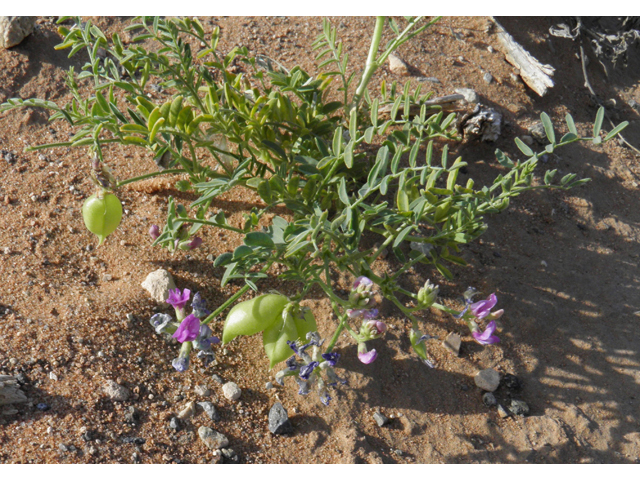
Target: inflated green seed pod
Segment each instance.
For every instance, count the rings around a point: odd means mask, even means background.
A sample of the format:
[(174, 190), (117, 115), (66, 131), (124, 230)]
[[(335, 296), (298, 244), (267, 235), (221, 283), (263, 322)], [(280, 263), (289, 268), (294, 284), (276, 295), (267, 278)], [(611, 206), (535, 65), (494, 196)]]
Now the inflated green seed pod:
[(252, 335), (262, 331), (274, 324), (278, 318), (282, 319), (282, 311), (289, 301), (285, 296), (274, 294), (266, 294), (238, 304), (232, 308), (228, 315), (224, 325), (222, 342), (225, 344), (229, 342), (239, 335)]
[(98, 236), (99, 240), (99, 245), (101, 245), (106, 237), (115, 231), (121, 221), (123, 211), (121, 202), (114, 194), (105, 192), (99, 192), (87, 198), (83, 204), (82, 209), (83, 220), (87, 229)]

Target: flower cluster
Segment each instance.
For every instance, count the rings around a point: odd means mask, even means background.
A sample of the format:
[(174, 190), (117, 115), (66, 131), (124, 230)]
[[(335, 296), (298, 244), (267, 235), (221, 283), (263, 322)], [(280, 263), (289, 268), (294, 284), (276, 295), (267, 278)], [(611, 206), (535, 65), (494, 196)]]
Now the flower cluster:
[(334, 369), (340, 357), (339, 353), (322, 353), (322, 346), (324, 342), (316, 332), (311, 332), (306, 335), (308, 343), (303, 345), (302, 342), (287, 342), (295, 354), (286, 361), (287, 368), (274, 375), (277, 382), (282, 386), (284, 377), (294, 376), (299, 388), (299, 395), (307, 395), (315, 385), (321, 401), (325, 406), (329, 405), (331, 398), (328, 392), (328, 387), (334, 387), (339, 384), (347, 384), (346, 380), (341, 378), (335, 373)]
[(152, 316), (150, 322), (157, 334), (168, 333), (182, 344), (179, 356), (171, 362), (173, 366), (179, 372), (187, 371), (190, 363), (190, 355), (193, 348), (198, 350), (197, 357), (202, 359), (205, 366), (215, 360), (215, 355), (211, 347), (220, 342), (219, 337), (213, 336), (209, 325), (201, 324), (201, 320), (211, 313), (206, 308), (206, 303), (199, 293), (195, 294), (191, 303), (192, 313), (185, 316), (185, 309), (192, 292), (188, 289), (181, 290), (170, 290), (166, 302), (173, 306), (176, 314), (177, 322), (173, 321), (173, 317), (165, 313), (159, 313)]
[[(199, 247), (203, 242), (202, 238), (197, 236), (190, 239), (188, 237), (188, 229), (182, 227), (178, 233), (178, 237), (175, 241), (173, 245), (173, 250), (178, 249), (185, 250), (189, 251)], [(160, 227), (156, 225), (151, 225), (149, 232), (150, 237), (154, 241), (158, 239), (161, 234)]]
[[(472, 335), (477, 342), (483, 345), (497, 344), (501, 340), (494, 333), (498, 327), (495, 320), (501, 317), (504, 313), (503, 308), (492, 313), (492, 310), (498, 302), (495, 293), (490, 294), (488, 298), (474, 303), (473, 298), (477, 293), (475, 288), (471, 287), (464, 292), (465, 306), (463, 311), (455, 317), (464, 319), (471, 331)], [(481, 331), (477, 321), (488, 321), (485, 330)]]
[(365, 276), (360, 276), (355, 281), (349, 296), (349, 302), (354, 308), (348, 309), (346, 313), (351, 320), (363, 320), (360, 330), (356, 338), (358, 342), (358, 357), (361, 362), (365, 364), (371, 364), (377, 357), (377, 353), (375, 349), (368, 351), (365, 341), (381, 337), (387, 329), (387, 325), (383, 321), (375, 320), (378, 316), (379, 312), (377, 308), (372, 308), (376, 305), (373, 289), (374, 282)]

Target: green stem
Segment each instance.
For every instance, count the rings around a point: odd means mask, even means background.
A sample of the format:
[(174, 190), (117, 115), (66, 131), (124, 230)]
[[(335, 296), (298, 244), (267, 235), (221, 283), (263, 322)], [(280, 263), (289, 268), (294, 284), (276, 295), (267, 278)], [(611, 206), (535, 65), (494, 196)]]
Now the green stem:
[(238, 233), (245, 233), (242, 229), (238, 229), (238, 228), (227, 225), (223, 225), (209, 221), (197, 219), (189, 218), (186, 221), (186, 222), (213, 226), (226, 229)]
[(379, 67), (379, 63), (376, 60), (386, 17), (382, 16), (378, 16), (376, 19), (376, 23), (364, 72), (353, 99), (352, 101), (350, 110), (357, 109), (365, 90), (375, 71)]
[(117, 188), (121, 187), (127, 184), (153, 177), (168, 174), (178, 174), (189, 173), (185, 170), (181, 169), (169, 169), (161, 171), (154, 172), (136, 177), (130, 178), (117, 183)]
[(347, 315), (345, 314), (340, 318), (340, 323), (337, 328), (325, 352), (326, 353), (330, 353), (336, 344), (340, 334), (342, 331), (346, 326), (347, 319)]
[[(217, 316), (227, 308), (251, 288), (248, 284), (245, 284), (240, 290), (233, 295), (212, 313), (204, 319), (201, 323), (204, 324), (208, 324)], [(266, 273), (269, 269), (274, 261), (275, 260), (271, 260), (265, 265), (261, 271), (262, 273)]]

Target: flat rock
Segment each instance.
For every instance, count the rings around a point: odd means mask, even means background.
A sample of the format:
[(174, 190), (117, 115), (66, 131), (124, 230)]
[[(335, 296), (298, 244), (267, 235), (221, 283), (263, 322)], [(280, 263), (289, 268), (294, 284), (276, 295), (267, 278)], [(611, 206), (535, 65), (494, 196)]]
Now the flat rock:
[(224, 396), (231, 401), (235, 401), (239, 399), (241, 395), (241, 390), (236, 383), (232, 382), (227, 382), (222, 388)]
[(123, 402), (128, 400), (130, 396), (130, 391), (125, 387), (119, 384), (112, 380), (107, 380), (103, 386), (103, 390), (108, 396), (112, 401), (119, 402)]
[(203, 426), (198, 429), (198, 434), (200, 438), (210, 449), (215, 450), (221, 449), (226, 447), (229, 445), (229, 441), (226, 436), (221, 433), (214, 430), (208, 427)]
[(498, 407), (498, 413), (501, 418), (506, 418), (512, 415), (511, 414), (511, 413), (504, 408), (503, 405), (499, 404)]
[(6, 49), (18, 45), (21, 41), (34, 31), (36, 16), (0, 16), (0, 47)]
[(384, 415), (380, 412), (376, 411), (373, 415), (373, 417), (379, 427), (381, 427), (389, 423), (389, 419)]
[(500, 381), (500, 373), (493, 369), (486, 369), (477, 373), (474, 379), (477, 386), (483, 390), (490, 392), (494, 391), (498, 388)]
[(461, 344), (461, 339), (460, 335), (452, 332), (447, 335), (443, 342), (443, 346), (448, 350), (457, 356), (459, 356)]
[(0, 375), (0, 405), (20, 403), (24, 403), (28, 401), (25, 393), (21, 390), (17, 379), (12, 376), (4, 375)]
[(269, 429), (272, 434), (279, 435), (293, 432), (293, 427), (288, 417), (287, 411), (280, 402), (276, 402), (271, 408), (269, 412), (268, 421)]
[(177, 288), (170, 273), (163, 269), (158, 269), (158, 270), (151, 272), (142, 283), (141, 285), (151, 296), (155, 300), (160, 303), (165, 303), (169, 295), (169, 290)]
[(388, 58), (390, 71), (395, 74), (403, 76), (409, 76), (410, 74), (408, 66), (401, 58), (391, 53)]
[(464, 96), (465, 101), (470, 104), (475, 104), (479, 103), (480, 99), (478, 94), (472, 89), (466, 88), (459, 88), (455, 90), (455, 92)]

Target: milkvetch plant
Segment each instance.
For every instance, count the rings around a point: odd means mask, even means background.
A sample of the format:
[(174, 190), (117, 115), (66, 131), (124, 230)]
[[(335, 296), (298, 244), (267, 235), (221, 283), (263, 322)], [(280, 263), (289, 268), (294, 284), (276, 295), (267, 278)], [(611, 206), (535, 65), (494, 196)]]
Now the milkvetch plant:
[[(0, 111), (25, 106), (52, 109), (51, 120), (65, 120), (77, 129), (70, 141), (32, 148), (84, 147), (104, 163), (111, 143), (143, 148), (155, 162), (155, 171), (114, 183), (113, 188), (161, 175), (177, 177), (175, 187), (199, 196), (187, 207), (169, 199), (166, 225), (148, 230), (154, 244), (174, 252), (196, 248), (203, 242), (202, 227), (226, 229), (243, 235), (242, 245), (216, 258), (215, 267), (224, 267), (221, 285), (238, 278), (246, 284), (211, 314), (184, 317), (176, 307), (179, 325), (161, 316), (151, 318), (155, 331), (175, 333), (183, 348), (173, 365), (181, 371), (188, 367), (190, 351), (210, 338), (204, 328), (250, 289), (259, 292), (258, 284), (276, 263), (284, 270), (278, 279), (296, 284), (297, 292), (288, 298), (278, 293), (265, 293), (231, 308), (221, 336), (225, 344), (238, 336), (262, 333), (265, 352), (271, 367), (287, 359), (287, 367), (276, 378), (295, 377), (303, 394), (315, 384), (323, 402), (328, 403), (327, 387), (340, 382), (334, 370), (339, 357), (333, 350), (341, 333), (346, 331), (357, 345), (358, 358), (368, 365), (378, 356), (366, 343), (383, 336), (387, 325), (379, 318), (374, 293), (392, 302), (411, 323), (409, 341), (420, 360), (433, 367), (426, 348), (430, 335), (423, 333), (419, 317), (432, 307), (449, 313), (466, 322), (475, 340), (482, 344), (497, 343), (493, 297), (473, 304), (468, 294), (461, 312), (437, 302), (438, 287), (429, 281), (416, 293), (406, 289), (400, 279), (418, 262), (433, 266), (444, 278), (453, 278), (448, 265), (464, 265), (459, 246), (474, 241), (487, 229), (483, 216), (503, 211), (515, 195), (534, 189), (569, 189), (588, 182), (569, 173), (555, 183), (556, 169), (538, 175), (539, 156), (574, 142), (588, 140), (596, 144), (612, 139), (627, 123), (620, 124), (603, 138), (600, 134), (604, 112), (598, 111), (592, 137), (580, 137), (570, 114), (566, 117), (568, 132), (559, 141), (548, 115), (541, 115), (549, 143), (539, 154), (516, 138), (523, 159), (514, 161), (498, 149), (495, 154), (502, 170), (491, 185), (477, 187), (471, 177), (460, 183), (460, 174), (466, 164), (461, 157), (450, 159), (447, 142), (456, 141), (455, 112), (447, 115), (417, 86), (382, 83), (379, 94), (370, 92), (368, 85), (375, 72), (400, 45), (427, 30), (438, 18), (376, 19), (368, 57), (360, 75), (352, 68), (334, 27), (327, 21), (314, 45), (320, 72), (313, 76), (298, 66), (289, 69), (261, 55), (251, 56), (246, 48), (234, 48), (225, 55), (218, 51), (219, 29), (207, 33), (198, 19), (137, 17), (128, 29), (137, 34), (127, 46), (116, 33), (110, 39), (94, 25), (77, 18), (71, 28), (59, 27), (63, 40), (56, 48), (71, 48), (70, 56), (84, 49), (90, 58), (79, 73), (70, 68), (67, 83), (74, 100), (65, 106), (38, 99), (10, 99), (0, 107)], [(260, 198), (240, 227), (230, 225), (223, 210), (214, 214), (209, 210), (217, 196), (238, 188), (250, 189)], [(313, 314), (299, 304), (316, 285), (329, 298), (338, 324), (321, 338)], [(393, 272), (376, 273), (371, 266), (388, 249), (401, 265)], [(335, 284), (337, 274), (355, 279), (348, 297), (338, 294)], [(83, 99), (78, 88), (81, 81), (91, 83), (93, 95)], [(101, 233), (105, 238), (117, 225), (115, 213)], [(391, 29), (391, 40), (382, 47), (383, 29)], [(363, 238), (378, 238), (374, 247), (364, 247)], [(275, 209), (287, 209), (287, 216), (272, 215)]]

